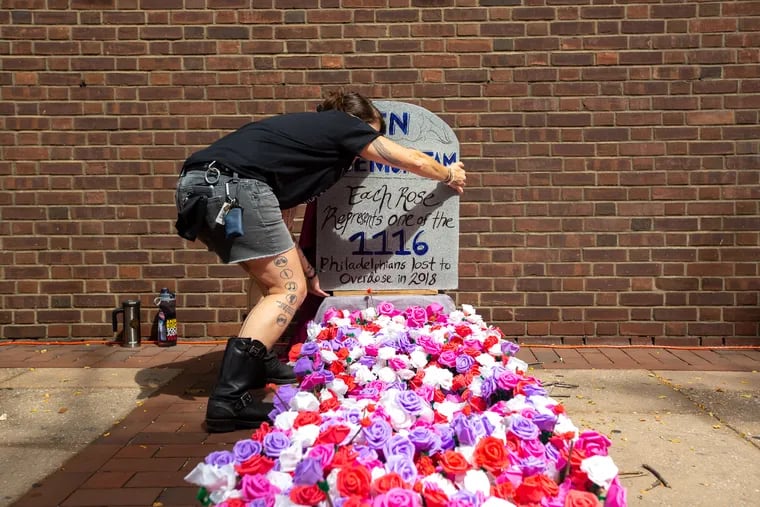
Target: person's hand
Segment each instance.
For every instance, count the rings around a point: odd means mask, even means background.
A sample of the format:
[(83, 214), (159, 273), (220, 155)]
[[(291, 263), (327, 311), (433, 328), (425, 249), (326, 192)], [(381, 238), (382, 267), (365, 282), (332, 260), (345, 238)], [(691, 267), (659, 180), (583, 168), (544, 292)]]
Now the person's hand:
[(463, 162), (459, 161), (447, 166), (447, 168), (451, 169), (452, 178), (450, 182), (447, 183), (447, 185), (456, 190), (461, 195), (464, 191), (464, 187), (466, 184), (466, 174)]
[(329, 297), (329, 294), (322, 290), (319, 283), (319, 278), (316, 273), (311, 279), (307, 279), (308, 292), (315, 295), (323, 297)]

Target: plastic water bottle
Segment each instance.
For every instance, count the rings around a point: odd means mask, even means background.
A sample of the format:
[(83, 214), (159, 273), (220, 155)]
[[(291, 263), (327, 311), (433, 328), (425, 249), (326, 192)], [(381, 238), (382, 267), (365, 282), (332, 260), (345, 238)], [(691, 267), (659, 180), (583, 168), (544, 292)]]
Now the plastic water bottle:
[(162, 288), (158, 297), (154, 299), (154, 302), (159, 308), (157, 316), (157, 345), (164, 347), (176, 345), (177, 341), (176, 299), (175, 293), (170, 292), (168, 288)]

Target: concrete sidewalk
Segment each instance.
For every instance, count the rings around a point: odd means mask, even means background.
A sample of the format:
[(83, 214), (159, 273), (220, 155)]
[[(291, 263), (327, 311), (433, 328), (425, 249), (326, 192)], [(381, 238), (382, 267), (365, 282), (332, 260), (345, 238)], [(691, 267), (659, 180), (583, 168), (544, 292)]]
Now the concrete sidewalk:
[[(196, 507), (196, 488), (184, 482), (183, 476), (210, 452), (227, 448), (250, 433), (208, 434), (202, 429), (206, 400), (224, 350), (222, 343), (207, 345), (182, 344), (165, 350), (146, 343), (134, 350), (105, 345), (12, 345), (0, 347), (0, 457), (0, 506), (29, 507), (131, 506)], [(611, 452), (629, 494), (629, 505), (685, 506), (756, 505), (760, 490), (760, 348), (728, 349), (599, 348), (522, 347), (519, 356), (533, 366), (532, 374), (542, 379), (552, 395), (564, 403), (573, 422), (582, 429), (594, 429), (612, 438)]]

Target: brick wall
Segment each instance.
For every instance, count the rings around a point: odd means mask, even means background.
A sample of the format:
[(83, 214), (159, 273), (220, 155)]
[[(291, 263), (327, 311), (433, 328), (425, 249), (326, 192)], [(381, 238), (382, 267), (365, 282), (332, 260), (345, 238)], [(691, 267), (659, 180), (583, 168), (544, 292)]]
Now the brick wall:
[(472, 303), (489, 322), (524, 340), (576, 343), (759, 344), (760, 174), (760, 1), (575, 0), (0, 0), (0, 337), (5, 338), (112, 338), (110, 311), (126, 298), (141, 298), (144, 322), (154, 314), (149, 303), (163, 285), (178, 291), (182, 338), (224, 337), (236, 333), (246, 299), (239, 267), (218, 265), (211, 254), (174, 236), (173, 186), (179, 163), (191, 152), (252, 118), (313, 108), (324, 89), (346, 85), (377, 98), (417, 103), (443, 117), (455, 130), (469, 171), (469, 187), (461, 202), (460, 289), (453, 294), (458, 303)]

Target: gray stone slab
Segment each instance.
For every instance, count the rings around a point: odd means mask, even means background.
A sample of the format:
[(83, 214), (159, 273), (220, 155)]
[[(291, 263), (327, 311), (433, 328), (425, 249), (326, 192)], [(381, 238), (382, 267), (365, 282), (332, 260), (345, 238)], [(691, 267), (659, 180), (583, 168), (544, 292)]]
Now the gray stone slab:
[[(719, 415), (711, 414), (658, 374), (642, 370), (544, 370), (534, 373), (546, 383), (562, 382), (576, 386), (571, 388), (549, 387), (551, 394), (566, 406), (568, 415), (580, 429), (592, 429), (609, 436), (613, 443), (610, 453), (621, 472), (623, 485), (628, 487), (629, 506), (713, 506), (718, 505), (755, 506), (760, 495), (760, 450), (720, 420)], [(671, 487), (653, 486), (657, 478), (641, 465), (649, 465), (666, 480)]]
[(66, 461), (129, 414), (144, 398), (178, 374), (180, 369), (142, 369), (126, 368), (108, 369), (62, 368), (58, 369), (0, 369), (0, 484), (0, 506), (9, 506), (37, 482), (56, 470)]
[(760, 372), (703, 372), (661, 371), (656, 372), (662, 381), (667, 383), (674, 389), (685, 395), (691, 401), (743, 436), (756, 446), (760, 447)]

